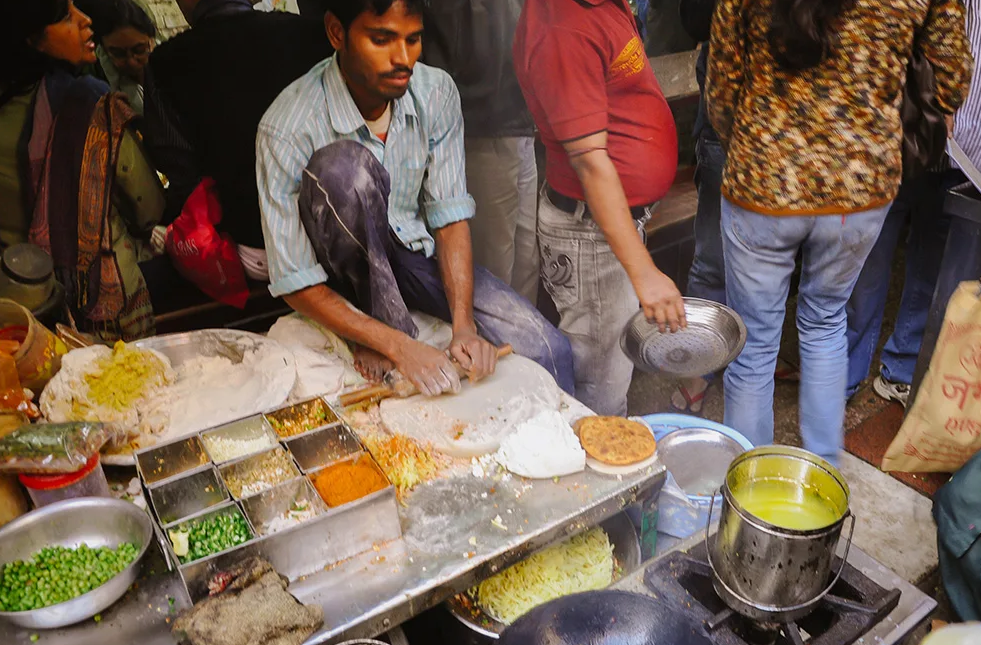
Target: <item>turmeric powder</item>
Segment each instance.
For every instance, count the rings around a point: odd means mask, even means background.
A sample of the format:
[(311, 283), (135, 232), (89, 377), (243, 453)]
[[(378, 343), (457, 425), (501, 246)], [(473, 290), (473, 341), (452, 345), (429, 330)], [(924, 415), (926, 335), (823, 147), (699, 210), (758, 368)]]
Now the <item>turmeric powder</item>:
[(385, 478), (368, 456), (364, 456), (359, 459), (343, 462), (329, 467), (314, 476), (313, 482), (316, 489), (328, 506), (337, 507), (359, 499), (384, 488), (389, 485)]

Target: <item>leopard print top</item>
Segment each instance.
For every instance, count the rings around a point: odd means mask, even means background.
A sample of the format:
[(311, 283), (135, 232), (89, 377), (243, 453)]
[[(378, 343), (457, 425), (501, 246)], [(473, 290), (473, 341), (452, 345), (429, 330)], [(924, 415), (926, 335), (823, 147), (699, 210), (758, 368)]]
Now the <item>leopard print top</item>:
[(774, 215), (840, 214), (858, 212), (885, 205), (895, 198), (901, 179), (902, 130), (900, 113), (906, 69), (913, 45), (914, 35), (919, 29), (921, 48), (935, 70), (937, 100), (942, 110), (952, 113), (966, 97), (973, 68), (961, 0), (855, 0), (839, 21), (838, 42), (831, 56), (816, 67), (792, 74), (778, 67), (771, 55), (767, 39), (773, 0), (719, 0), (712, 26), (706, 93), (710, 118), (728, 152), (722, 191), (727, 200), (752, 211)]

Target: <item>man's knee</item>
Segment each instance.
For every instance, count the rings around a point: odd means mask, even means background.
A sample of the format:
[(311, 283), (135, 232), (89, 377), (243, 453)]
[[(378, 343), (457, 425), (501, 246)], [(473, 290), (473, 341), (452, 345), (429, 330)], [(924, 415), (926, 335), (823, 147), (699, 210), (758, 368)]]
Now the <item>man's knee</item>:
[(366, 146), (354, 141), (342, 140), (330, 144), (315, 151), (307, 165), (306, 173), (323, 186), (343, 186), (348, 192), (361, 193), (382, 182), (385, 195), (388, 191), (388, 173)]

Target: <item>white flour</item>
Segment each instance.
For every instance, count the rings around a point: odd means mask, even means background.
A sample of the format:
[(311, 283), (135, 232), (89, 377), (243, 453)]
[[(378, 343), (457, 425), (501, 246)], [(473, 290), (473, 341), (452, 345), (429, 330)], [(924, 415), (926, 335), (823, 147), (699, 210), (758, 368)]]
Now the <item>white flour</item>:
[[(224, 357), (199, 357), (188, 360), (169, 374), (172, 384), (144, 392), (138, 403), (123, 411), (99, 408), (93, 411), (91, 420), (113, 423), (132, 437), (139, 436), (144, 447), (232, 421), (276, 407), (284, 402), (283, 384), (277, 382), (286, 371), (294, 375), (292, 356), (288, 350), (275, 343), (263, 343), (244, 352), (241, 364)], [(50, 422), (74, 421), (73, 403), (87, 392), (84, 377), (93, 371), (95, 361), (109, 352), (109, 348), (93, 347), (73, 351), (64, 357), (62, 369), (46, 388), (41, 399), (45, 419)], [(291, 367), (284, 371), (284, 362)], [(170, 361), (160, 355), (169, 366)]]
[(558, 411), (546, 410), (539, 413), (531, 419), (522, 423), (502, 441), (497, 456), (498, 462), (511, 472), (524, 477), (542, 479), (558, 477), (582, 471), (585, 467), (586, 454), (582, 448), (572, 428)]
[(186, 362), (177, 368), (177, 381), (152, 402), (151, 409), (169, 412), (169, 421), (165, 431), (160, 432), (161, 439), (174, 438), (196, 431), (213, 427), (282, 404), (281, 392), (274, 385), (274, 376), (280, 373), (285, 349), (274, 344), (263, 344), (259, 348), (246, 351), (240, 364), (223, 357), (197, 357)]

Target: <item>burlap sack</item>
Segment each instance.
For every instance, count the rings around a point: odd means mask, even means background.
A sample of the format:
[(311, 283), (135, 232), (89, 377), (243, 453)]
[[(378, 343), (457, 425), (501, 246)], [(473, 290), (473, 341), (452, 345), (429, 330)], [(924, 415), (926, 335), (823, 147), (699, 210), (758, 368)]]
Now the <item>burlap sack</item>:
[(919, 472), (955, 472), (981, 448), (981, 286), (977, 280), (960, 284), (948, 304), (943, 325), (928, 371), (921, 384), (916, 399), (896, 437), (883, 458), (882, 469), (886, 471)]

